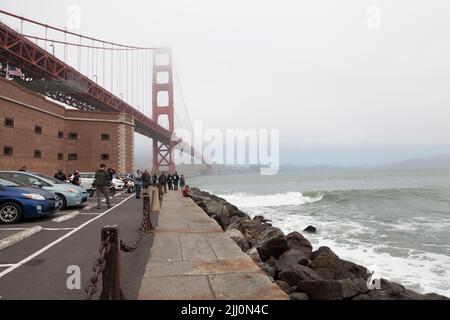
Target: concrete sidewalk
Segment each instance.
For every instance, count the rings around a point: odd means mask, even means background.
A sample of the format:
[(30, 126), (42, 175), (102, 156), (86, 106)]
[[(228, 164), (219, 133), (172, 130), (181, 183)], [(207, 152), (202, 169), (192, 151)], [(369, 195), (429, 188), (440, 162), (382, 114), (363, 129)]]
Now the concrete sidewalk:
[(288, 299), (287, 295), (263, 273), (260, 269), (222, 230), (215, 220), (211, 218), (189, 198), (183, 198), (180, 193), (171, 191), (165, 195), (157, 227), (154, 235), (151, 253), (141, 285), (138, 299), (157, 300), (212, 300), (216, 299), (259, 300)]

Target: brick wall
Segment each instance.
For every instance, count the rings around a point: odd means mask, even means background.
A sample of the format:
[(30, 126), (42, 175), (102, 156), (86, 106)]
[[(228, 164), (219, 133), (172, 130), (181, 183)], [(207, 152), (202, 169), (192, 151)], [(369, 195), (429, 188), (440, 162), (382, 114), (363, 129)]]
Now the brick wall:
[[(67, 173), (77, 170), (82, 171), (95, 171), (101, 162), (119, 171), (119, 164), (125, 172), (131, 172), (133, 168), (133, 144), (134, 126), (132, 118), (124, 114), (109, 112), (92, 112), (76, 110), (69, 110), (53, 102), (46, 100), (43, 96), (27, 90), (12, 82), (0, 78), (0, 170), (16, 170), (23, 166), (27, 166), (30, 170), (54, 176), (56, 169), (61, 168)], [(14, 120), (14, 128), (5, 127), (5, 118), (10, 118)], [(13, 156), (4, 155), (4, 147), (13, 147)], [(69, 133), (74, 133), (78, 136), (76, 140), (69, 140)], [(42, 153), (40, 159), (35, 158), (34, 150), (38, 150)], [(41, 126), (42, 134), (35, 134), (35, 126)], [(69, 154), (77, 154), (77, 160), (68, 160)], [(102, 153), (109, 155), (109, 160), (101, 160)], [(101, 140), (102, 134), (109, 135), (109, 140)], [(63, 153), (64, 160), (58, 160), (58, 153)], [(61, 140), (58, 136), (59, 131), (63, 132), (64, 136)]]

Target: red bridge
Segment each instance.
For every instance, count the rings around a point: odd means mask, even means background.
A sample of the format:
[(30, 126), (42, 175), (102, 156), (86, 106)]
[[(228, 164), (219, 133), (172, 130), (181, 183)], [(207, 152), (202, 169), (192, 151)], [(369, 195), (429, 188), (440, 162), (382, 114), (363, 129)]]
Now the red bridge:
[[(170, 48), (145, 48), (114, 43), (86, 36), (51, 26), (0, 10), (0, 14), (19, 21), (21, 30), (15, 30), (4, 23), (0, 23), (0, 59), (20, 69), (24, 76), (14, 80), (23, 86), (78, 109), (90, 111), (112, 111), (124, 113), (134, 118), (136, 132), (153, 139), (153, 170), (158, 170), (162, 167), (166, 167), (171, 171), (176, 170), (171, 150), (182, 140), (171, 138), (174, 131), (174, 95), (172, 57)], [(201, 155), (188, 145), (185, 150), (193, 156), (201, 158)], [(25, 27), (32, 29), (34, 35), (24, 32)], [(42, 37), (36, 33), (39, 29), (45, 33)]]

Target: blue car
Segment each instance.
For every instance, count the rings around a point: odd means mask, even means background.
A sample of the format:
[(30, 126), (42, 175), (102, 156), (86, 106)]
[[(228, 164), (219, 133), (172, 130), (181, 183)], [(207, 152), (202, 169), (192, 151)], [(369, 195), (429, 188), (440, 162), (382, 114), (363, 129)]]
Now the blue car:
[(53, 193), (37, 188), (30, 188), (24, 187), (18, 183), (8, 180), (0, 179), (0, 224), (11, 224), (19, 222), (22, 219), (38, 217), (43, 216), (57, 212), (59, 209), (59, 204), (56, 197)]

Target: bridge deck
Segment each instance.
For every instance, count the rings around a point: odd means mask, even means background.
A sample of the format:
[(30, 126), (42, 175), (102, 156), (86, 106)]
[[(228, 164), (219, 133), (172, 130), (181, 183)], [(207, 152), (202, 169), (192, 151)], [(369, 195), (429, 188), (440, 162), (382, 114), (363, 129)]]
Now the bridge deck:
[(287, 295), (263, 273), (257, 265), (224, 233), (215, 220), (210, 218), (189, 198), (183, 198), (179, 192), (170, 191), (165, 196), (151, 248), (151, 256), (146, 267), (139, 294), (139, 299), (158, 300), (172, 299), (177, 300), (193, 299), (197, 300), (232, 299), (244, 300), (273, 299), (287, 299)]

